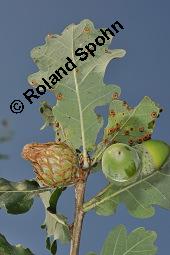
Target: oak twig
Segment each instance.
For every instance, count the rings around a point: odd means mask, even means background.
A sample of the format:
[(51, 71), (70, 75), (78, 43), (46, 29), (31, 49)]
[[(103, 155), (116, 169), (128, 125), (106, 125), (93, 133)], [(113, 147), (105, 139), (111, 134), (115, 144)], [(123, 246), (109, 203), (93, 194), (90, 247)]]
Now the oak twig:
[(75, 213), (73, 229), (72, 236), (71, 244), (70, 255), (77, 255), (79, 254), (79, 250), (81, 234), (82, 227), (84, 216), (83, 208), (84, 198), (86, 183), (89, 172), (86, 170), (82, 172), (84, 172), (84, 178), (80, 179), (75, 185)]

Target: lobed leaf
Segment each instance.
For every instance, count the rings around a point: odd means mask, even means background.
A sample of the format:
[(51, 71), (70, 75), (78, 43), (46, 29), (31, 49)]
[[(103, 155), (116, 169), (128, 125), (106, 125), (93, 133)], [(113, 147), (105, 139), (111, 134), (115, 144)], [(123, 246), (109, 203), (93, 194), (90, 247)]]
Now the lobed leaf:
[(151, 98), (145, 96), (141, 101), (135, 108), (131, 108), (125, 101), (115, 100), (110, 103), (108, 121), (107, 127), (105, 128), (103, 141), (99, 145), (94, 157), (101, 158), (103, 152), (107, 146), (111, 143), (123, 143), (131, 145), (135, 145), (136, 143), (140, 143), (143, 141), (150, 139), (154, 129), (155, 125), (156, 118), (158, 117), (161, 110), (159, 106), (155, 102), (151, 100)]
[(30, 250), (23, 247), (24, 246), (18, 245), (14, 246), (9, 243), (8, 242), (5, 237), (1, 234), (0, 235), (0, 255), (33, 255), (33, 254)]
[(19, 182), (12, 182), (2, 178), (0, 178), (0, 208), (4, 208), (8, 211), (6, 212), (12, 214), (17, 214), (26, 213), (31, 207), (32, 206), (34, 197), (40, 193), (48, 190), (50, 189), (45, 188), (41, 188), (35, 180), (27, 180)]
[[(125, 55), (125, 51), (120, 49), (112, 50), (108, 49), (108, 45), (112, 42), (109, 40), (102, 46), (97, 46), (94, 58), (88, 52), (88, 58), (82, 62), (79, 57), (75, 55), (75, 51), (79, 48), (83, 48), (90, 43), (94, 43), (95, 38), (101, 34), (100, 30), (94, 28), (93, 23), (89, 20), (82, 20), (79, 25), (72, 24), (65, 28), (65, 29), (61, 35), (48, 35), (45, 40), (46, 41), (44, 45), (34, 48), (31, 53), (32, 58), (39, 68), (39, 72), (31, 75), (27, 78), (30, 84), (35, 87), (43, 83), (41, 78), (44, 78), (52, 83), (53, 88), (52, 90), (58, 99), (56, 105), (53, 109), (53, 113), (55, 118), (61, 125), (67, 138), (75, 148), (83, 147), (84, 151), (91, 150), (95, 147), (96, 138), (99, 130), (103, 126), (103, 121), (98, 117), (94, 111), (96, 106), (104, 105), (112, 101), (114, 95), (119, 96), (120, 94), (120, 87), (111, 85), (105, 86), (103, 79), (106, 67), (112, 58), (120, 58)], [(66, 59), (68, 56), (76, 66), (72, 71), (58, 79), (53, 76), (49, 78), (57, 70), (61, 67), (65, 68)], [(84, 49), (86, 53), (88, 50)]]
[[(133, 231), (129, 234), (128, 234), (126, 229), (124, 225), (119, 225), (119, 226), (115, 228), (110, 232), (105, 241), (101, 252), (100, 255), (112, 255), (110, 254), (117, 255), (132, 255), (136, 254), (143, 255), (155, 255), (157, 250), (157, 249), (154, 244), (155, 241), (157, 236), (156, 232), (152, 231), (147, 231), (143, 228), (138, 228)], [(86, 255), (97, 255), (94, 253), (90, 253)]]
[(153, 231), (147, 231), (143, 228), (138, 228), (133, 231), (128, 235), (125, 226), (121, 225), (111, 231), (108, 236), (105, 242), (102, 250), (101, 255), (110, 255), (112, 251), (113, 255), (132, 255), (136, 254), (143, 255), (152, 255), (156, 254), (157, 249), (154, 244), (155, 241), (157, 236), (155, 232)]
[(158, 205), (163, 208), (170, 209), (170, 157), (169, 160), (165, 166), (160, 170), (155, 172), (149, 176), (140, 179), (133, 183), (129, 185), (124, 187), (120, 186), (120, 187), (113, 184), (108, 185), (105, 189), (96, 196), (89, 201), (84, 204), (84, 212), (94, 208), (98, 212), (98, 208), (100, 208), (99, 215), (109, 215), (115, 212), (116, 208), (119, 203), (124, 203), (128, 210), (131, 215), (138, 218), (147, 218), (153, 216), (155, 212), (154, 205)]

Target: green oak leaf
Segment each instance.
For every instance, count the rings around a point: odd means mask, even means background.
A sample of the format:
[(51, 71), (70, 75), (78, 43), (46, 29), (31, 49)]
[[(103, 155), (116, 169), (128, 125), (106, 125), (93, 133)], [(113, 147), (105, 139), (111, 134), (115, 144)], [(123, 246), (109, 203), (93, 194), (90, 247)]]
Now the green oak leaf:
[(1, 233), (0, 236), (0, 255), (33, 255), (33, 254), (27, 247), (27, 249), (20, 245), (20, 244), (15, 246), (11, 245)]
[[(143, 255), (155, 255), (157, 251), (157, 249), (154, 243), (157, 237), (157, 236), (156, 232), (152, 231), (148, 231), (143, 228), (143, 227), (135, 229), (130, 233), (128, 234), (126, 229), (124, 225), (119, 225), (110, 232), (107, 237), (105, 241), (101, 252), (100, 255), (112, 255), (110, 254), (117, 255), (134, 255), (138, 254)], [(94, 253), (90, 253), (86, 255), (97, 255)]]
[(47, 237), (46, 242), (46, 248), (50, 251), (52, 255), (55, 255), (57, 252), (57, 244), (56, 240), (51, 243), (51, 241), (50, 237)]
[(26, 213), (32, 206), (33, 202), (33, 198), (40, 193), (48, 190), (50, 189), (45, 188), (41, 188), (35, 180), (27, 180), (19, 182), (12, 182), (2, 178), (0, 178), (0, 208), (5, 208), (7, 211), (7, 213), (14, 214), (19, 214)]
[[(96, 214), (104, 216), (108, 216), (114, 214), (112, 213), (116, 213), (117, 207), (119, 204), (120, 203), (119, 198), (118, 196), (117, 196), (113, 198), (108, 200), (103, 203), (96, 206), (95, 208)], [(114, 190), (111, 189), (107, 190), (107, 196), (112, 195), (113, 191)]]
[(127, 186), (123, 187), (119, 187), (112, 184), (109, 185), (102, 191), (96, 196), (89, 201), (85, 203), (83, 208), (84, 208), (85, 213), (91, 209), (96, 209), (98, 213), (98, 208), (100, 208), (100, 215), (109, 215), (116, 211), (116, 206), (120, 203), (124, 203), (128, 210), (131, 215), (138, 218), (145, 218), (152, 217), (155, 212), (154, 205), (158, 205), (163, 208), (170, 209), (170, 157), (165, 166), (160, 170), (153, 173), (149, 176), (139, 179), (133, 183)]
[(124, 101), (119, 100), (115, 100), (110, 103), (108, 121), (107, 127), (105, 128), (103, 141), (99, 144), (95, 154), (94, 158), (101, 158), (103, 152), (109, 143), (123, 143), (131, 145), (135, 145), (136, 143), (140, 143), (150, 138), (152, 133), (155, 126), (155, 121), (159, 114), (161, 110), (159, 106), (153, 101), (149, 97), (145, 96), (138, 105), (134, 108), (129, 107), (129, 105)]
[(133, 231), (128, 235), (125, 226), (121, 225), (111, 231), (108, 236), (105, 242), (101, 252), (101, 255), (110, 255), (112, 251), (114, 255), (132, 255), (136, 254), (145, 255), (155, 255), (157, 250), (157, 249), (154, 244), (155, 241), (157, 236), (155, 231), (147, 231), (143, 228), (138, 228)]
[[(102, 34), (99, 29), (95, 29), (93, 23), (89, 20), (82, 20), (78, 25), (72, 24), (65, 28), (65, 29), (61, 35), (54, 34), (46, 37), (44, 45), (37, 47), (32, 50), (31, 55), (39, 70), (38, 72), (29, 76), (28, 80), (31, 85), (35, 87), (39, 85), (43, 84), (42, 78), (45, 78), (54, 88), (50, 90), (57, 96), (57, 105), (53, 107), (53, 113), (55, 118), (62, 126), (67, 139), (76, 148), (83, 146), (84, 156), (87, 150), (92, 150), (95, 146), (96, 138), (99, 131), (103, 124), (103, 120), (96, 115), (95, 110), (96, 106), (106, 105), (111, 102), (116, 94), (116, 97), (120, 95), (120, 90), (119, 86), (105, 85), (103, 79), (106, 67), (111, 60), (115, 58), (120, 58), (125, 55), (125, 51), (121, 49), (110, 50), (107, 46), (111, 43), (111, 39), (106, 41), (103, 46), (97, 46), (94, 58), (85, 48), (88, 55), (87, 59), (83, 61), (79, 57), (75, 55), (75, 51), (79, 48), (83, 48), (90, 43), (94, 43), (96, 37)], [(65, 68), (66, 59), (68, 56), (77, 67), (65, 75), (63, 75), (63, 71), (60, 70), (61, 77), (57, 79), (52, 74), (61, 67)]]
[[(108, 124), (105, 131), (105, 139), (106, 139), (110, 136), (112, 140), (116, 138), (118, 142), (126, 143), (128, 144), (130, 139), (130, 144), (132, 143), (136, 143), (140, 140), (138, 139), (143, 139), (147, 136), (152, 134), (154, 126), (155, 126), (155, 121), (160, 111), (160, 107), (153, 101), (148, 97), (146, 95), (134, 109), (129, 107), (128, 104), (120, 100), (115, 100), (110, 104), (109, 113)], [(112, 131), (109, 130), (113, 128), (113, 134)]]
[(64, 244), (69, 242), (71, 237), (69, 227), (67, 223), (67, 218), (64, 216), (57, 213), (56, 209), (56, 205), (59, 198), (61, 194), (64, 189), (56, 189), (52, 194), (50, 191), (40, 194), (40, 198), (41, 198), (46, 209), (46, 217), (44, 222), (42, 226), (42, 228), (46, 229), (47, 233), (47, 239), (53, 237), (53, 242), (51, 245), (57, 240), (59, 240)]

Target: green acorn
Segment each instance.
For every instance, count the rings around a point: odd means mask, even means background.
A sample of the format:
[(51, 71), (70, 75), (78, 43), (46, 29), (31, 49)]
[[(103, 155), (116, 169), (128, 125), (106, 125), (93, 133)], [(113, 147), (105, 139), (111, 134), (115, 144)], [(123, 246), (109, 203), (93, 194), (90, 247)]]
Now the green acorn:
[(118, 143), (110, 146), (106, 149), (103, 155), (102, 160), (102, 170), (106, 177), (109, 181), (114, 182), (118, 184), (128, 183), (135, 180), (139, 175), (140, 171), (140, 165), (141, 161), (139, 157), (138, 152), (134, 148), (122, 143)]
[(140, 176), (147, 176), (155, 171), (160, 169), (166, 162), (169, 157), (170, 153), (170, 146), (162, 141), (150, 140), (142, 143), (142, 144), (131, 147), (125, 144), (120, 143), (114, 144), (108, 147), (105, 151), (102, 158), (102, 170), (108, 180), (117, 184), (128, 184), (136, 180)]
[(170, 146), (164, 142), (163, 141), (155, 140), (148, 140), (150, 141), (146, 141), (139, 145), (136, 145), (135, 148), (137, 149), (141, 159), (142, 163), (142, 175), (145, 176), (151, 174), (153, 171), (158, 170), (165, 164), (170, 154)]
[(30, 160), (33, 166), (37, 178), (42, 185), (50, 187), (60, 187), (67, 186), (74, 183), (76, 179), (77, 175), (78, 165), (78, 160), (76, 155), (70, 147), (64, 143), (49, 142), (49, 143), (40, 144), (34, 143), (25, 145), (23, 149), (22, 155), (26, 160)]

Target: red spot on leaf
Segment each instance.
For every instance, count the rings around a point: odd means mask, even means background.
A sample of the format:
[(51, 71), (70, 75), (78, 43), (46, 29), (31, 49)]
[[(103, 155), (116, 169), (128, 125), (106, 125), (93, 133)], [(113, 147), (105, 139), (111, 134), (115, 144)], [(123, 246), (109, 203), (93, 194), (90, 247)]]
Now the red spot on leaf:
[(128, 131), (130, 130), (125, 130), (124, 133), (127, 137), (128, 136), (130, 132)]
[(109, 113), (110, 118), (111, 117), (114, 117), (116, 114), (114, 110), (111, 110)]
[(114, 92), (112, 95), (112, 98), (113, 100), (118, 99), (119, 95), (118, 92)]
[(143, 138), (141, 137), (137, 139), (137, 143), (139, 143), (139, 144), (143, 142)]
[(129, 145), (133, 145), (134, 141), (131, 139), (128, 140)]
[(151, 117), (155, 119), (156, 117), (157, 119), (157, 114), (154, 110), (151, 114)]
[(57, 96), (57, 100), (61, 101), (63, 98), (63, 94), (61, 93), (60, 92)]
[(139, 130), (140, 132), (144, 132), (144, 127), (140, 127)]
[(121, 126), (119, 123), (116, 123), (116, 125), (115, 130), (118, 131), (120, 130)]
[(115, 132), (115, 128), (109, 128), (107, 132), (109, 134), (111, 134)]
[(90, 33), (91, 31), (92, 30), (88, 27), (85, 27), (83, 31), (87, 33)]
[(108, 144), (109, 142), (109, 140), (108, 139), (104, 139), (103, 142), (104, 144)]

